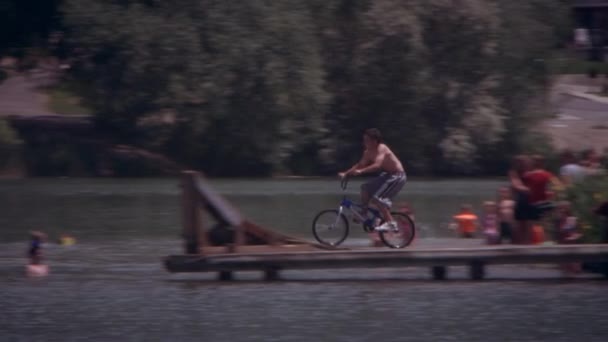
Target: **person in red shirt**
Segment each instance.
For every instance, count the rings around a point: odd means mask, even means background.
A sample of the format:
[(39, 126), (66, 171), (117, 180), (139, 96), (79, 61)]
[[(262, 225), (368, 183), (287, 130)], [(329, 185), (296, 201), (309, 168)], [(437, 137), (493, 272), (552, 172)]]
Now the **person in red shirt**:
[(553, 183), (559, 182), (556, 176), (544, 169), (544, 157), (536, 155), (532, 157), (533, 163), (533, 169), (525, 173), (522, 180), (529, 190), (528, 197), (528, 203), (534, 208), (530, 219), (535, 220), (539, 220), (547, 211), (552, 210), (554, 206), (550, 199), (550, 195), (549, 186)]
[(529, 203), (534, 204), (540, 202), (546, 201), (548, 198), (547, 190), (552, 180), (555, 176), (550, 172), (544, 169), (544, 159), (540, 156), (537, 155), (532, 157), (533, 163), (533, 169), (524, 174), (524, 181), (530, 190), (529, 195)]

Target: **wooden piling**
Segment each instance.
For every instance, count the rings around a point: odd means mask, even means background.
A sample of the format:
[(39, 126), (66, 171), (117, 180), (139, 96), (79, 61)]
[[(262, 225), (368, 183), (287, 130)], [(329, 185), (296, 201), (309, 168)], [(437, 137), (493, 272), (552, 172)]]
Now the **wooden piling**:
[(278, 280), (280, 279), (279, 274), (279, 268), (277, 267), (269, 266), (271, 267), (267, 267), (264, 272), (264, 279), (268, 281), (273, 281)]
[(447, 269), (445, 266), (433, 266), (431, 269), (434, 281), (435, 280), (444, 280), (446, 279)]
[(223, 281), (232, 281), (233, 279), (233, 273), (230, 271), (220, 271), (218, 274), (218, 280)]
[(470, 273), (471, 279), (476, 280), (481, 280), (483, 279), (485, 275), (484, 262), (480, 260), (472, 260), (470, 263)]
[(206, 246), (209, 245), (206, 233), (205, 233), (202, 219), (202, 215), (199, 197), (196, 193), (195, 186), (197, 173), (193, 171), (183, 171), (181, 177), (181, 182), (182, 194), (181, 198), (182, 216), (182, 234), (185, 244), (185, 254), (203, 254)]

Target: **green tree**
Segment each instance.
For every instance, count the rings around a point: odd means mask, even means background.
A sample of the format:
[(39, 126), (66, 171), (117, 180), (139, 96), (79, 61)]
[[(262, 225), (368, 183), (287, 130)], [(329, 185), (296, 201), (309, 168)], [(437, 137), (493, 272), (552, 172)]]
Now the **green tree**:
[(266, 174), (284, 167), (291, 155), (303, 152), (318, 137), (329, 94), (323, 89), (324, 75), (308, 7), (297, 1), (251, 1), (238, 4), (222, 1), (178, 1), (169, 3), (157, 1), (117, 3), (110, 1), (67, 1), (66, 14), (76, 44), (83, 49), (75, 78), (87, 81), (82, 90), (89, 104), (97, 113), (99, 126), (111, 131), (121, 140), (145, 145), (150, 142), (139, 140), (150, 127), (144, 123), (157, 122), (164, 116), (173, 126), (156, 144), (178, 160), (197, 166), (213, 174)]
[(507, 4), (497, 1), (475, 0), (448, 2), (440, 0), (405, 2), (393, 0), (379, 0), (372, 2), (358, 2), (358, 7), (347, 1), (336, 1), (334, 17), (327, 21), (349, 22), (323, 37), (330, 56), (342, 53), (349, 58), (327, 60), (330, 86), (335, 91), (332, 116), (328, 117), (330, 130), (337, 141), (352, 140), (354, 144), (343, 143), (332, 151), (337, 156), (354, 156), (359, 148), (358, 137), (364, 127), (377, 126), (387, 133), (388, 140), (409, 163), (409, 168), (418, 172), (457, 173), (502, 172), (509, 155), (525, 149), (528, 133), (546, 114), (545, 98), (549, 74), (543, 63), (558, 39), (555, 26), (568, 4), (560, 2), (551, 16), (546, 15), (547, 6), (556, 6), (552, 1), (512, 1)]
[(73, 75), (88, 106), (95, 110), (97, 123), (118, 141), (139, 145), (167, 154), (178, 161), (201, 168), (211, 174), (234, 175), (269, 174), (275, 172), (332, 173), (355, 161), (360, 152), (360, 135), (365, 128), (373, 126), (380, 128), (393, 148), (407, 163), (408, 170), (418, 173), (459, 174), (502, 172), (510, 155), (524, 150), (537, 135), (532, 128), (547, 115), (545, 99), (549, 83), (546, 61), (562, 35), (561, 23), (570, 5), (566, 1), (534, 0), (465, 0), (461, 1), (335, 0), (286, 1), (254, 0), (237, 3), (215, 0), (143, 1), (67, 0), (63, 12), (77, 59)]
[(59, 14), (59, 10), (62, 0), (29, 1), (17, 0), (0, 0), (0, 56), (9, 55), (13, 55), (19, 57), (23, 57), (27, 56), (29, 50), (36, 49), (53, 49), (52, 43), (49, 42), (49, 36), (52, 32), (57, 31), (62, 29), (62, 22)]

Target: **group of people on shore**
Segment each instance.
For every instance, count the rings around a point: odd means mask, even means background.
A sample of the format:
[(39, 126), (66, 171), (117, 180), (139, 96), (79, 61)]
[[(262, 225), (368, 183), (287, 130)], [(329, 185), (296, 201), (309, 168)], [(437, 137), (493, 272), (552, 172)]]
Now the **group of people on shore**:
[[(486, 239), (487, 244), (499, 244), (505, 242), (516, 244), (539, 244), (551, 239), (560, 244), (578, 243), (582, 236), (577, 219), (569, 202), (557, 199), (555, 189), (561, 189), (582, 180), (589, 175), (596, 175), (605, 172), (602, 168), (598, 156), (591, 150), (583, 154), (581, 159), (577, 161), (572, 151), (563, 151), (561, 158), (561, 165), (558, 176), (545, 169), (545, 159), (539, 155), (518, 155), (513, 158), (512, 166), (508, 173), (509, 186), (501, 187), (498, 191), (496, 201), (487, 201), (483, 203), (483, 212), (479, 220), (471, 205), (463, 205), (459, 213), (454, 216), (454, 222), (451, 227), (458, 230), (460, 237), (473, 237), (480, 231)], [(589, 208), (597, 215), (608, 216), (601, 208), (608, 208), (608, 203), (603, 203), (597, 208)], [(548, 240), (545, 235), (545, 231), (551, 231), (552, 235)]]

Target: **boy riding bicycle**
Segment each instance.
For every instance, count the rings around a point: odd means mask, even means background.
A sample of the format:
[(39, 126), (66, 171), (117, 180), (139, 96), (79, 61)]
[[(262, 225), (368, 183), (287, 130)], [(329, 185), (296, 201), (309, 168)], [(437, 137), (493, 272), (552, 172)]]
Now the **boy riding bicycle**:
[(349, 169), (338, 174), (342, 178), (350, 176), (358, 176), (365, 173), (380, 172), (378, 176), (367, 182), (361, 186), (361, 201), (363, 208), (362, 216), (366, 217), (367, 213), (367, 208), (370, 202), (379, 209), (384, 223), (374, 229), (377, 231), (388, 231), (397, 229), (397, 225), (390, 213), (390, 209), (392, 205), (392, 201), (403, 187), (406, 180), (406, 175), (402, 164), (397, 157), (390, 149), (387, 145), (382, 142), (382, 137), (380, 131), (375, 128), (370, 128), (365, 131), (363, 135), (363, 144), (365, 148), (361, 160)]

